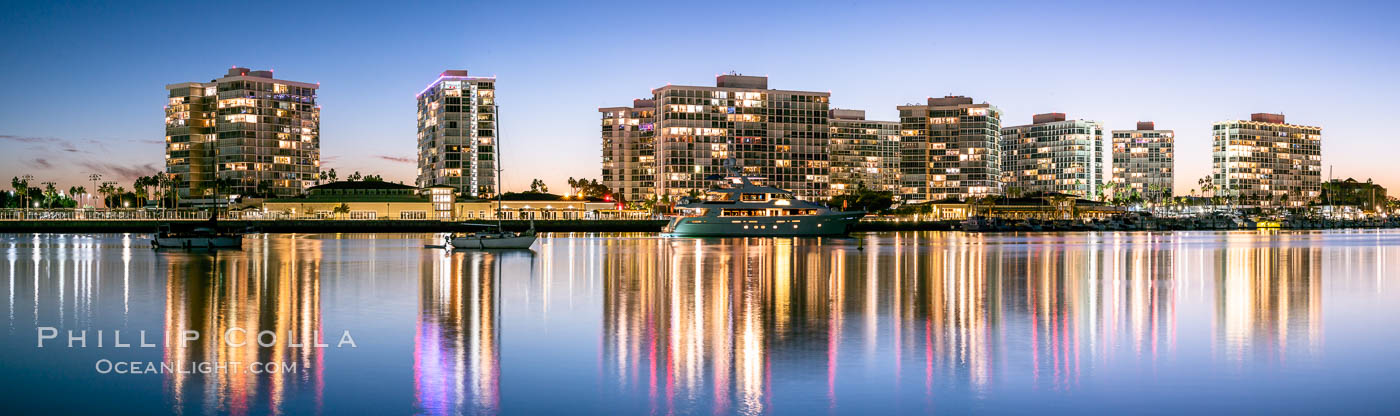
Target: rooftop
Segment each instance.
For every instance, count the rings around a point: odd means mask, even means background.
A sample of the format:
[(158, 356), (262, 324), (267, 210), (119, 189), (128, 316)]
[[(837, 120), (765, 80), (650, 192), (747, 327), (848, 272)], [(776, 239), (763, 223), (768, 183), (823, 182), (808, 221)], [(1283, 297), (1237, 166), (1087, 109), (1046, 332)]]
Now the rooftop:
[(224, 77), (210, 81), (213, 82), (220, 82), (230, 80), (253, 78), (274, 81), (278, 83), (306, 88), (319, 88), (319, 84), (285, 80), (275, 78), (272, 70), (253, 70), (249, 68), (233, 66), (229, 69)]
[(408, 190), (413, 190), (418, 189), (414, 186), (390, 182), (376, 181), (338, 181), (315, 186), (307, 189), (310, 190), (336, 190), (359, 189), (385, 189)]
[(829, 117), (834, 119), (851, 120), (866, 120), (866, 112), (863, 110), (839, 109), (831, 109), (830, 112)]
[(1033, 124), (1038, 124), (1055, 122), (1066, 121), (1066, 113), (1043, 113), (1041, 114), (1035, 114), (1033, 117)]
[(973, 104), (972, 98), (964, 96), (944, 96), (946, 97), (939, 98), (929, 97), (927, 101), (929, 106), (947, 106), (958, 105)]
[(1253, 113), (1251, 116), (1251, 121), (1269, 123), (1286, 124), (1284, 114), (1264, 113)]

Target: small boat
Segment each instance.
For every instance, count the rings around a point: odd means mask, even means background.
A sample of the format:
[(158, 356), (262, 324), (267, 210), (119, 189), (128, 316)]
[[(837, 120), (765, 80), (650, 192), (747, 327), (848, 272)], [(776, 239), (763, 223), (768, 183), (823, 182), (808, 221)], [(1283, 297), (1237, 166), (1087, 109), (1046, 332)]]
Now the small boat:
[(207, 222), (186, 230), (177, 230), (170, 222), (159, 225), (151, 243), (153, 249), (166, 248), (242, 248), (242, 232), (236, 232), (220, 231), (217, 218), (218, 213), (216, 209), (211, 215)]
[(961, 230), (967, 232), (976, 232), (995, 231), (995, 222), (989, 218), (979, 215), (979, 216), (970, 216), (961, 223)]
[(500, 228), (490, 231), (477, 232), (459, 235), (449, 235), (446, 239), (446, 245), (454, 249), (530, 249), (537, 237), (532, 221), (530, 229), (524, 232), (510, 232), (502, 230)]
[(170, 224), (163, 224), (152, 240), (152, 248), (242, 248), (242, 234), (221, 232), (212, 227), (197, 227), (187, 231), (172, 231)]
[[(501, 192), (497, 192), (495, 211), (497, 222), (493, 230), (459, 235), (450, 233), (446, 238), (444, 246), (454, 249), (529, 249), (537, 239), (533, 219), (530, 224), (530, 228), (524, 232), (506, 232), (501, 222)], [(496, 189), (501, 189), (501, 163), (496, 163)], [(498, 145), (495, 156), (499, 158), (501, 155), (500, 148)], [(497, 109), (497, 120), (499, 120), (499, 109)], [(497, 129), (498, 140), (501, 132)]]

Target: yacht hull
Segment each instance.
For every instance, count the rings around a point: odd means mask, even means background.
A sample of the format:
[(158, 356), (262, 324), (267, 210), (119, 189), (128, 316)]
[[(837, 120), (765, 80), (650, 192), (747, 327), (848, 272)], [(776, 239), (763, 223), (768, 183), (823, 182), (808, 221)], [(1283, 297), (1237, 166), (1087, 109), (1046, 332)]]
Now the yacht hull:
[(242, 237), (236, 235), (232, 236), (192, 237), (157, 237), (153, 238), (152, 243), (153, 247), (158, 248), (241, 248), (242, 244)]
[(450, 240), (451, 247), (455, 249), (529, 249), (536, 240), (536, 236), (532, 234), (525, 235), (502, 237), (481, 237), (471, 236), (455, 237)]
[(844, 212), (825, 215), (804, 216), (746, 217), (681, 217), (673, 219), (664, 231), (665, 235), (679, 237), (772, 237), (845, 235), (850, 232), (850, 227), (864, 216), (863, 212), (856, 213)]

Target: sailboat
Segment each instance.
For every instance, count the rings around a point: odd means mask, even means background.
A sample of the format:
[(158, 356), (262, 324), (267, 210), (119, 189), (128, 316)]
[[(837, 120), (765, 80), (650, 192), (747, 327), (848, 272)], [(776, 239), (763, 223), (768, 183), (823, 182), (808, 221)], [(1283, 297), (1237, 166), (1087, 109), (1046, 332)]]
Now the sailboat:
[[(529, 230), (522, 232), (510, 232), (503, 229), (500, 212), (502, 191), (501, 182), (501, 165), (499, 135), (500, 128), (498, 123), (497, 129), (496, 160), (496, 191), (497, 203), (494, 211), (497, 221), (494, 230), (490, 230), (459, 235), (449, 234), (446, 238), (447, 245), (454, 249), (529, 249), (536, 240), (536, 233), (532, 219)], [(496, 115), (499, 124), (499, 106), (497, 107)]]

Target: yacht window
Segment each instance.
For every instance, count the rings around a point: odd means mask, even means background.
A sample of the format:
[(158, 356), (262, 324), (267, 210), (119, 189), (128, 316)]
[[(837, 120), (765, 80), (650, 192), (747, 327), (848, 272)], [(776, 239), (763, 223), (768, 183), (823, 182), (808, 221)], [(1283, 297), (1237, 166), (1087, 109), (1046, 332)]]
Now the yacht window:
[(768, 214), (766, 210), (756, 209), (723, 209), (721, 212), (721, 216), (767, 216)]

